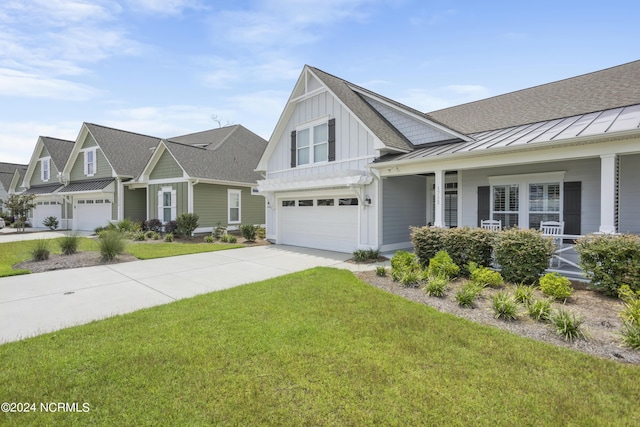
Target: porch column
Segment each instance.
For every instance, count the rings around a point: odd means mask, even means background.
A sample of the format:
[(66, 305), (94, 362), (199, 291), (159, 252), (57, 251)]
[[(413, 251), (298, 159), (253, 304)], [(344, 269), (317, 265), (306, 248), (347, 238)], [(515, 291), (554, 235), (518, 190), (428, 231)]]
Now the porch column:
[(445, 213), (445, 206), (444, 202), (445, 194), (445, 173), (443, 170), (435, 171), (435, 208), (434, 227), (445, 227), (445, 221), (444, 223)]
[(600, 223), (599, 232), (604, 233), (616, 233), (615, 220), (615, 206), (616, 184), (616, 154), (608, 154), (606, 155), (601, 155), (601, 184), (600, 207)]

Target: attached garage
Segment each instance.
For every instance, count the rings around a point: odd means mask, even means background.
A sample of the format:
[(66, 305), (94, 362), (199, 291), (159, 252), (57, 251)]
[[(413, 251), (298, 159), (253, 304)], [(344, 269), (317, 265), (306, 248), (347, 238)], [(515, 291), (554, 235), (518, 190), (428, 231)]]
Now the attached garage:
[(62, 205), (57, 201), (51, 201), (41, 200), (36, 202), (36, 206), (33, 210), (32, 215), (32, 223), (31, 225), (35, 228), (47, 228), (43, 225), (43, 221), (47, 218), (51, 216), (56, 217), (61, 225), (62, 221)]
[(74, 229), (86, 231), (91, 231), (98, 227), (102, 227), (107, 225), (111, 219), (112, 203), (109, 198), (88, 198), (86, 199), (77, 199), (74, 204), (75, 212), (74, 211), (75, 225)]
[(278, 228), (279, 232), (278, 243), (289, 245), (350, 253), (357, 249), (359, 222), (358, 223), (359, 212), (358, 199), (349, 194), (342, 197), (326, 197), (282, 198), (278, 200)]

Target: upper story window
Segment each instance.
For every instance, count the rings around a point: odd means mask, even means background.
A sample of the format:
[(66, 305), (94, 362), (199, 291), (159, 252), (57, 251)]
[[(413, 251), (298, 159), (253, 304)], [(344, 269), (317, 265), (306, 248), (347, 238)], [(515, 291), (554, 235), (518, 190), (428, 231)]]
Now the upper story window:
[(322, 122), (317, 122), (306, 127), (293, 131), (291, 135), (291, 167), (312, 164), (321, 163), (335, 160), (335, 119)]
[(41, 164), (41, 180), (47, 182), (45, 181), (49, 181), (50, 177), (50, 160), (49, 158), (45, 158), (40, 160)]
[(96, 154), (96, 149), (95, 148), (84, 151), (84, 172), (86, 176), (91, 176), (95, 175), (97, 169)]

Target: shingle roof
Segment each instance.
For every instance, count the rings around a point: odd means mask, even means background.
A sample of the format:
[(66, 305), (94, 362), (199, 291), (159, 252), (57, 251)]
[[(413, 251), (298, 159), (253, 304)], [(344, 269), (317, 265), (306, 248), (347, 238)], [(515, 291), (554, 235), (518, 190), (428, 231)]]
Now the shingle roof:
[(113, 178), (109, 178), (107, 179), (100, 179), (79, 181), (73, 182), (68, 185), (59, 191), (59, 193), (67, 193), (87, 191), (94, 191), (101, 190), (105, 188), (110, 184), (116, 180)]
[[(307, 66), (357, 117), (387, 146), (405, 151), (413, 150), (413, 146), (406, 137), (395, 128), (380, 114), (355, 91), (351, 87), (357, 88), (367, 93), (374, 94), (372, 92), (318, 69), (314, 67)], [(408, 107), (401, 106), (408, 110), (413, 110)], [(402, 105), (394, 101), (393, 103), (397, 105)], [(416, 111), (420, 115), (424, 116), (424, 114)]]
[[(189, 176), (196, 178), (235, 182), (254, 183), (263, 177), (254, 171), (267, 144), (267, 141), (240, 125), (233, 125), (230, 133), (226, 127), (207, 132), (214, 134), (218, 131), (228, 135), (222, 140), (205, 148), (168, 140), (164, 141), (167, 148)], [(182, 139), (190, 136), (188, 135), (183, 137), (174, 139)]]
[(240, 125), (232, 125), (200, 132), (168, 138), (168, 140), (185, 144), (201, 146), (204, 148), (215, 148), (233, 133)]
[(74, 146), (74, 141), (64, 140), (56, 138), (41, 136), (40, 138), (43, 144), (49, 153), (54, 164), (59, 171), (63, 170)]
[(542, 85), (428, 113), (428, 116), (448, 126), (468, 134), (573, 116), (627, 106), (640, 104), (640, 60), (583, 75)]
[(152, 149), (158, 145), (160, 138), (140, 134), (111, 128), (86, 122), (85, 124), (100, 147), (109, 162), (119, 176), (128, 177), (137, 177), (142, 171), (153, 153)]
[(10, 163), (0, 163), (0, 185), (2, 185), (6, 191), (8, 191), (16, 169), (20, 170), (20, 176), (24, 176), (24, 174), (27, 168), (27, 165)]

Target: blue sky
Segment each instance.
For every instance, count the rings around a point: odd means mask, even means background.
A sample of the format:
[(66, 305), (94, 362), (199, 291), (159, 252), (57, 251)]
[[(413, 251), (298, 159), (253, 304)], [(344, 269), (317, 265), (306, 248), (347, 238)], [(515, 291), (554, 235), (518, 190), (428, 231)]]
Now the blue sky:
[(631, 1), (590, 2), (567, 0), (526, 2), (510, 1), (312, 0), (216, 1), (194, 0), (3, 0), (0, 4), (0, 161), (27, 163), (39, 135), (75, 140), (84, 121), (161, 137), (167, 137), (240, 123), (268, 140), (304, 64), (311, 65), (425, 112), (558, 80), (640, 59), (639, 2)]

